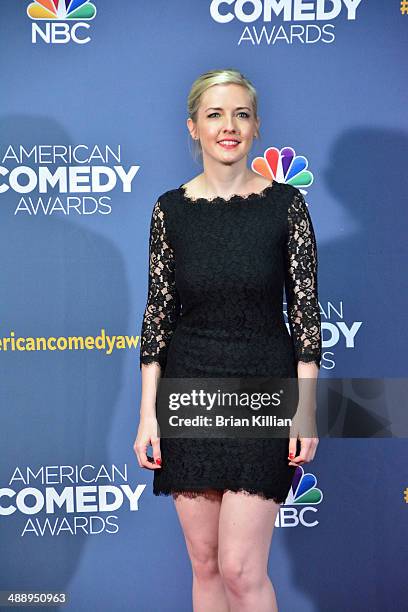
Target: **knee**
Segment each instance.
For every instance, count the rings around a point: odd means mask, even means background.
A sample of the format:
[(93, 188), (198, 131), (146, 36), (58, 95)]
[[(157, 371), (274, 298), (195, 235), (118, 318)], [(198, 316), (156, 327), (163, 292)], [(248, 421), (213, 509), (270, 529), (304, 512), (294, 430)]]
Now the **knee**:
[(210, 580), (219, 574), (218, 559), (218, 549), (217, 545), (202, 542), (198, 543), (197, 542), (189, 546), (190, 559), (194, 576), (199, 580)]
[(255, 571), (248, 562), (238, 556), (232, 556), (228, 555), (219, 559), (219, 570), (226, 588), (237, 596), (243, 595), (249, 592), (260, 588), (264, 582), (266, 576), (262, 575)]

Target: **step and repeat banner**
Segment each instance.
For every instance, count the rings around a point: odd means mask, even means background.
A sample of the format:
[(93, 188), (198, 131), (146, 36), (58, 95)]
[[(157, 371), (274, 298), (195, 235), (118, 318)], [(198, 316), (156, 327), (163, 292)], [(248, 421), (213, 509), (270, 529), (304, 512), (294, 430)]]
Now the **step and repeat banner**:
[[(0, 572), (1, 610), (28, 603), (21, 593), (39, 593), (38, 603), (48, 609), (157, 612), (191, 610), (191, 567), (172, 498), (152, 496), (152, 472), (139, 468), (133, 449), (140, 409), (139, 333), (147, 296), (149, 223), (157, 196), (203, 172), (201, 164), (193, 159), (187, 126), (187, 98), (192, 82), (202, 73), (217, 68), (235, 68), (248, 77), (258, 90), (261, 139), (255, 140), (247, 164), (257, 171), (301, 188), (313, 219), (319, 250), (319, 292), (322, 320), (323, 359), (320, 376), (324, 379), (376, 379), (363, 403), (386, 401), (389, 382), (406, 378), (406, 367), (408, 137), (406, 71), (408, 2), (391, 0), (185, 0), (146, 2), (132, 0), (3, 0), (0, 15), (0, 252), (1, 306), (0, 329)], [(368, 434), (321, 438), (315, 459), (298, 470), (296, 482), (277, 518), (268, 569), (282, 610), (334, 612), (404, 610), (407, 602), (408, 445), (405, 436), (388, 419), (375, 419)], [(340, 382), (331, 397), (343, 397)], [(60, 599), (45, 599), (47, 593), (60, 593)]]

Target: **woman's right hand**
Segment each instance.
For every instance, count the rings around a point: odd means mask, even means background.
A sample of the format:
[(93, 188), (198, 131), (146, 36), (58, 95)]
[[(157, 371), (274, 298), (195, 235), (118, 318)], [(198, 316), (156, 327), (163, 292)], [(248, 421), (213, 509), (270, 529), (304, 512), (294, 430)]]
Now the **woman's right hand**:
[[(138, 460), (139, 466), (149, 469), (157, 469), (161, 468), (161, 462), (160, 439), (157, 434), (158, 430), (158, 425), (156, 417), (141, 417), (137, 434), (133, 448)], [(153, 458), (147, 456), (147, 448), (150, 444), (153, 449)]]

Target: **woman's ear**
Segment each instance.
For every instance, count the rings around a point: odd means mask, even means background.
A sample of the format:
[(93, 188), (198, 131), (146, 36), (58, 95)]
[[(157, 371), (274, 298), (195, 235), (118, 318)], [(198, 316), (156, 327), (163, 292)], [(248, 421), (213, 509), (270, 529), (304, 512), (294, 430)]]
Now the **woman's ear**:
[(260, 123), (261, 123), (260, 119), (258, 118), (256, 122), (256, 127), (254, 136), (255, 138), (259, 138), (260, 137), (259, 134)]
[(197, 129), (194, 123), (190, 117), (187, 120), (187, 127), (193, 140), (196, 140), (197, 138)]

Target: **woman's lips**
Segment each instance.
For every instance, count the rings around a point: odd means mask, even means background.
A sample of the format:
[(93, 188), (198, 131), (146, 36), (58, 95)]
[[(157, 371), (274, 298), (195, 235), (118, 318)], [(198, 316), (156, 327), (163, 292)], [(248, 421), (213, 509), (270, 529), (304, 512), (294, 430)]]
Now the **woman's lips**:
[(235, 140), (234, 144), (230, 143), (218, 142), (219, 145), (225, 149), (229, 150), (232, 149), (236, 148), (240, 143), (236, 141)]

